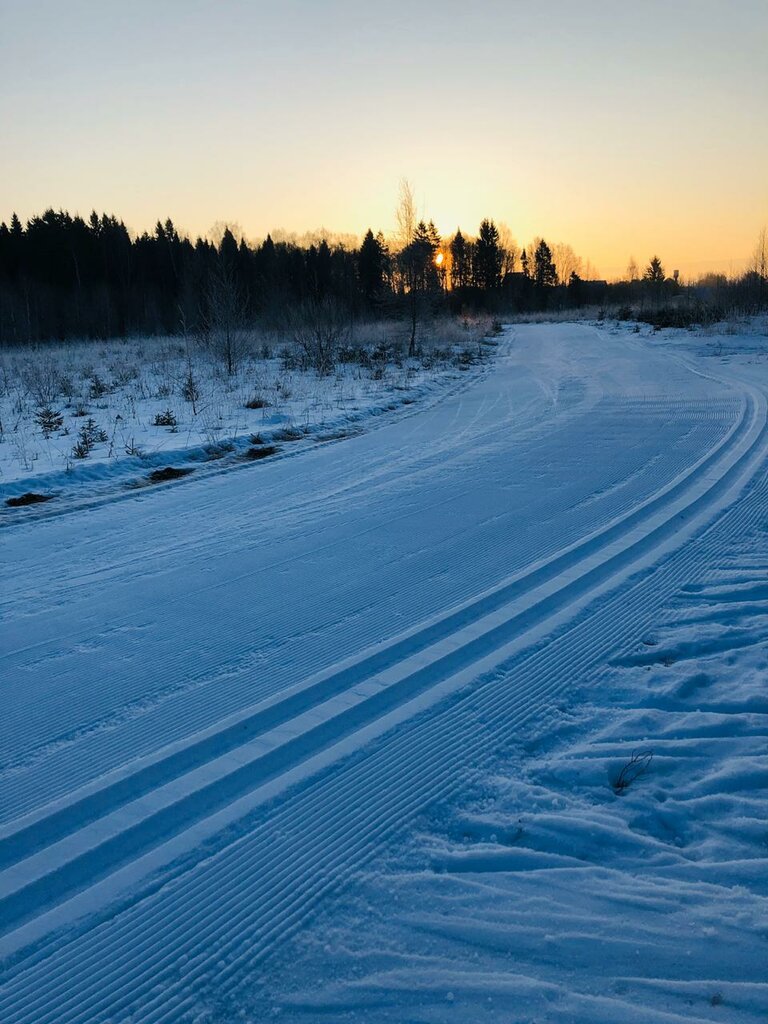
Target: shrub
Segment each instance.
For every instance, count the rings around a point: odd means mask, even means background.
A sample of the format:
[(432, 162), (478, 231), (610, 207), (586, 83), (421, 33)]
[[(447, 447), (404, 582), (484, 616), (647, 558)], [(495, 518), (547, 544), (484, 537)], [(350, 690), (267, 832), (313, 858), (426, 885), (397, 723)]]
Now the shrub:
[(124, 446), (125, 453), (130, 456), (142, 457), (144, 453), (143, 449), (135, 443), (135, 439), (131, 438)]
[(292, 426), (290, 426), (282, 429), (273, 435), (276, 440), (289, 442), (290, 441), (296, 441), (300, 440), (305, 436), (305, 432)]
[(93, 447), (84, 437), (79, 436), (72, 449), (72, 456), (77, 459), (81, 460), (88, 457)]
[(90, 379), (89, 395), (92, 400), (98, 399), (109, 393), (110, 389), (101, 377), (97, 373), (93, 373)]
[(54, 432), (62, 428), (64, 420), (62, 415), (48, 406), (39, 410), (35, 415), (35, 419), (42, 432), (44, 438), (48, 439)]
[(153, 421), (153, 425), (156, 426), (170, 427), (172, 428), (177, 426), (177, 420), (175, 415), (171, 409), (168, 408), (163, 411), (157, 413)]
[(200, 397), (200, 391), (197, 383), (190, 369), (187, 374), (182, 385), (182, 398), (194, 406)]
[(24, 384), (38, 406), (43, 407), (51, 405), (59, 396), (61, 389), (61, 379), (59, 371), (54, 359), (50, 358), (45, 358), (34, 364), (30, 363), (23, 368), (21, 375)]
[(257, 394), (254, 394), (249, 400), (245, 402), (245, 408), (255, 410), (269, 407), (271, 403), (268, 400)]
[(108, 436), (106, 432), (98, 426), (94, 420), (89, 417), (86, 422), (82, 425), (78, 435), (78, 439), (73, 447), (72, 452), (73, 457), (79, 459), (86, 459), (97, 443), (102, 443), (108, 441)]
[(637, 316), (638, 321), (650, 324), (656, 331), (666, 328), (689, 328), (695, 325), (701, 325), (715, 322), (720, 319), (722, 311), (719, 307), (713, 306), (694, 305), (685, 307), (667, 306), (662, 306), (655, 309), (640, 311)]
[(302, 352), (304, 365), (315, 370), (322, 375), (327, 375), (333, 370), (339, 349), (347, 343), (349, 334), (349, 314), (344, 305), (331, 297), (320, 300), (311, 300), (304, 303), (291, 317), (292, 334), (298, 349)]

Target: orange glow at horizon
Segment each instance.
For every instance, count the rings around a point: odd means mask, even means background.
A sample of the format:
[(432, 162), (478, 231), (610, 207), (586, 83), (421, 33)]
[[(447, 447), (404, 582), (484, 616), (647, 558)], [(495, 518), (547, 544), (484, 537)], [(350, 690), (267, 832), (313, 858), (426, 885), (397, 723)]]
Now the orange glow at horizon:
[[(427, 0), (394, 0), (380, 7), (336, 0), (321, 5), (302, 0), (283, 5), (137, 0), (129, 7), (80, 1), (39, 0), (34, 4), (5, 4), (0, 36), (1, 222), (60, 208), (88, 217), (92, 209), (115, 214), (138, 234), (170, 216), (181, 232), (206, 236), (217, 221), (235, 222), (252, 241), (278, 228), (300, 235), (320, 227), (361, 238), (367, 228), (394, 236), (398, 181), (405, 176), (414, 185), (418, 219), (433, 220), (446, 240), (459, 228), (474, 237), (483, 218), (491, 218), (524, 248), (536, 237), (568, 245), (602, 277), (619, 278), (633, 256), (641, 270), (656, 252), (668, 273), (740, 272), (768, 218), (768, 133), (766, 127), (768, 7), (763, 0), (644, 0), (643, 5), (551, 0), (545, 11), (522, 0), (490, 0), (482, 6), (442, 0), (439, 19)], [(435, 88), (437, 69), (450, 68), (455, 89)]]

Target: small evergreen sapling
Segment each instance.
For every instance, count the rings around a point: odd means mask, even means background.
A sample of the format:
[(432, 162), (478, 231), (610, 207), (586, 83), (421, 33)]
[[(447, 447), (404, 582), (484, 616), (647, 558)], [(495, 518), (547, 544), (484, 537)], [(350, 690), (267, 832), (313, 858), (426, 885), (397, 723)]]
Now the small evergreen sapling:
[(97, 443), (105, 443), (108, 439), (108, 435), (93, 419), (89, 417), (80, 429), (77, 440), (72, 450), (73, 457), (79, 459), (86, 459)]
[(163, 426), (173, 428), (177, 427), (177, 420), (175, 414), (170, 408), (169, 408), (157, 413), (152, 424), (158, 426)]
[(50, 438), (53, 433), (62, 428), (64, 420), (62, 415), (48, 406), (39, 410), (35, 415), (35, 419), (42, 432), (44, 439)]

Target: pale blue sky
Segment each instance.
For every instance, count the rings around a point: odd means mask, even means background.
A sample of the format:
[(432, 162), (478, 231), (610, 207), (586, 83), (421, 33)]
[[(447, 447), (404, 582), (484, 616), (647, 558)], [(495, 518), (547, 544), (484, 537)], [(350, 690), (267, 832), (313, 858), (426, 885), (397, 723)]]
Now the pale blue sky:
[(534, 234), (569, 242), (604, 273), (619, 272), (633, 253), (641, 263), (657, 249), (668, 267), (699, 268), (746, 256), (768, 214), (768, 2), (764, 0), (674, 0), (550, 2), (357, 2), (163, 0), (116, 3), (0, 0), (1, 220), (16, 209), (23, 218), (50, 205), (86, 213), (93, 207), (115, 212), (137, 231), (169, 215), (190, 232), (204, 232), (217, 220), (237, 220), (252, 238), (276, 227), (299, 231), (323, 225), (341, 232), (393, 227), (398, 180), (408, 176), (426, 213), (447, 233), (458, 225), (471, 232), (485, 214), (507, 223), (523, 244)]

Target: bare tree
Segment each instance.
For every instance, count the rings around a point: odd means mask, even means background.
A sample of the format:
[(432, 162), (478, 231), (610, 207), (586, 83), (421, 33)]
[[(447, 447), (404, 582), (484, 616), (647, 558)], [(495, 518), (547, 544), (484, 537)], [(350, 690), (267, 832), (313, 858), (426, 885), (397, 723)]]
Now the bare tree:
[(639, 280), (640, 274), (638, 265), (633, 255), (631, 256), (626, 271), (627, 279), (630, 283)]
[(758, 275), (763, 278), (768, 278), (768, 228), (763, 227), (759, 233), (757, 242), (754, 249), (749, 269)]
[(754, 277), (758, 308), (762, 308), (765, 304), (768, 291), (768, 229), (764, 226), (760, 231), (747, 272)]
[(216, 220), (208, 232), (208, 236), (218, 250), (221, 246), (222, 240), (227, 232), (231, 233), (238, 245), (245, 237), (244, 231), (239, 223), (235, 221), (228, 221)]
[(554, 243), (551, 247), (558, 279), (560, 282), (565, 283), (569, 282), (573, 273), (582, 276), (583, 272), (583, 267), (581, 258), (577, 256), (572, 247), (566, 243)]
[(589, 259), (587, 258), (584, 263), (583, 272), (582, 276), (583, 280), (590, 281), (598, 280), (598, 271)]
[(351, 329), (348, 310), (337, 300), (331, 296), (307, 301), (290, 315), (290, 328), (295, 342), (301, 351), (307, 364), (323, 375), (331, 373), (334, 368), (339, 348), (348, 340)]
[(235, 268), (231, 261), (220, 255), (211, 271), (206, 289), (203, 322), (204, 334), (210, 348), (223, 361), (229, 376), (235, 372), (248, 347), (246, 324), (247, 303), (239, 287)]
[(408, 352), (409, 357), (415, 355), (417, 330), (422, 315), (423, 295), (420, 279), (425, 257), (424, 246), (417, 241), (417, 219), (416, 206), (413, 189), (407, 178), (400, 181), (398, 203), (396, 210), (398, 251), (396, 263), (399, 268), (401, 280), (400, 286), (407, 299), (410, 333)]
[(515, 272), (520, 254), (520, 248), (509, 227), (504, 223), (498, 223), (497, 228), (499, 238), (499, 242), (502, 252), (502, 279), (507, 275)]
[(416, 204), (412, 186), (408, 180), (404, 178), (400, 180), (398, 202), (396, 209), (397, 230), (399, 247), (404, 248), (413, 242), (417, 221)]

